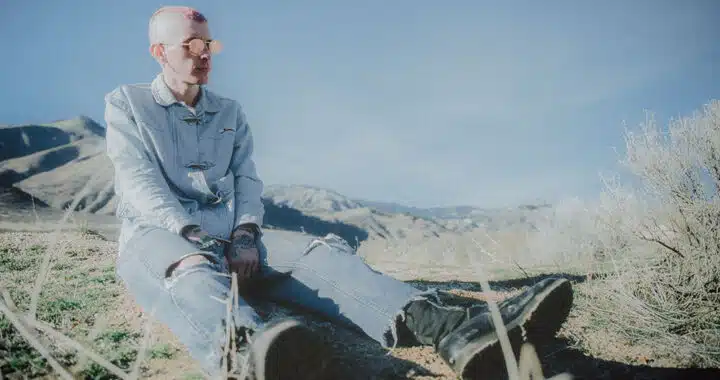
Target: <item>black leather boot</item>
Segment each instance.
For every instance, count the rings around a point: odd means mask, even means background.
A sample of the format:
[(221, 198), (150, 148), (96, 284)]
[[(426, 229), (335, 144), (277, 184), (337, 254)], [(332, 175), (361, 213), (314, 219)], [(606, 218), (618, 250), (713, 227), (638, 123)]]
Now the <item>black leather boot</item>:
[(231, 372), (230, 378), (244, 380), (321, 380), (328, 379), (332, 355), (329, 346), (314, 332), (308, 327), (297, 320), (288, 318), (270, 321), (260, 330), (241, 335), (236, 350), (236, 359), (239, 363), (236, 369)]
[[(489, 309), (484, 302), (468, 308), (441, 305), (430, 299), (425, 299), (411, 302), (406, 308), (406, 325), (420, 343), (432, 345), (445, 362), (463, 379), (506, 379), (507, 373), (500, 344)], [(503, 321), (516, 358), (526, 336), (533, 345), (541, 345), (548, 339), (553, 337), (567, 317), (573, 300), (571, 284), (567, 279), (550, 278), (541, 281), (521, 293), (498, 304)]]

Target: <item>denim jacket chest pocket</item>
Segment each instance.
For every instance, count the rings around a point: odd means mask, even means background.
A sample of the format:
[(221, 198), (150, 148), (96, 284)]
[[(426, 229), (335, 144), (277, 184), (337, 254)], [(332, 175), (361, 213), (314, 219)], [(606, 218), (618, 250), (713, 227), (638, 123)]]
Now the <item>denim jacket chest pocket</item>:
[(213, 120), (202, 126), (200, 126), (201, 130), (199, 137), (199, 151), (206, 161), (212, 164), (211, 172), (211, 176), (216, 177), (224, 176), (229, 168), (230, 162), (233, 152), (237, 133), (235, 125), (224, 121), (223, 115), (216, 115)]

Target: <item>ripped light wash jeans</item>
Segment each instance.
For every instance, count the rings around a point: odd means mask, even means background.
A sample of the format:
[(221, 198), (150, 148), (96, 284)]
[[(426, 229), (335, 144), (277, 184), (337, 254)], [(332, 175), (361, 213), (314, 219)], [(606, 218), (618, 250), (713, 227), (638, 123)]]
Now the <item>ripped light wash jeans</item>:
[[(265, 301), (295, 305), (318, 313), (335, 322), (359, 329), (386, 348), (397, 345), (397, 324), (402, 319), (404, 307), (412, 300), (435, 291), (422, 291), (403, 282), (374, 270), (366, 264), (344, 240), (332, 234), (321, 238), (283, 231), (266, 230), (260, 244), (260, 272), (248, 286)], [(136, 232), (118, 258), (117, 272), (138, 305), (170, 329), (187, 348), (191, 356), (198, 361), (206, 374), (215, 373), (220, 367), (225, 338), (227, 307), (224, 301), (228, 298), (231, 279), (227, 276), (227, 264), (221, 252), (207, 253), (208, 263), (174, 270), (173, 266), (187, 256), (198, 252), (198, 248), (180, 236), (159, 228), (145, 228)], [(231, 311), (235, 326), (257, 330), (265, 323), (241, 295), (238, 307)]]

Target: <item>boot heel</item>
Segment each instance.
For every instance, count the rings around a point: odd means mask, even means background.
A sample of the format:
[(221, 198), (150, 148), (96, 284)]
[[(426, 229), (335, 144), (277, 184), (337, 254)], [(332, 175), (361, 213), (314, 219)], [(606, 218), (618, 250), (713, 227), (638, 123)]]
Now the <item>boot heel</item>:
[[(454, 364), (449, 364), (455, 373), (459, 374), (462, 379), (508, 379), (507, 369), (501, 345), (496, 331), (487, 335), (482, 344), (470, 345), (459, 355)], [(523, 342), (522, 331), (518, 326), (507, 331), (514, 357), (517, 359)]]
[(565, 279), (556, 279), (540, 293), (538, 297), (543, 302), (538, 302), (538, 304), (524, 325), (527, 334), (527, 338), (530, 343), (537, 345), (542, 345), (553, 339), (564, 323), (569, 315), (573, 301), (573, 293), (571, 283)]
[(269, 326), (261, 333), (253, 344), (253, 353), (257, 369), (256, 374), (257, 380), (283, 380), (287, 379), (302, 380), (322, 380), (326, 379), (331, 360), (331, 352), (329, 347), (322, 338), (308, 327), (296, 320), (288, 319)]

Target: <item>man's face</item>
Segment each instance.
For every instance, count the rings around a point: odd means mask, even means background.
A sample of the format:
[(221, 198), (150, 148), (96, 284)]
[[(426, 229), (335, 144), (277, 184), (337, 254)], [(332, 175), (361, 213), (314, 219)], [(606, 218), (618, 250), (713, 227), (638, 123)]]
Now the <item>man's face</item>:
[(157, 43), (152, 45), (151, 50), (156, 59), (162, 64), (164, 76), (192, 85), (205, 84), (209, 81), (209, 74), (212, 68), (212, 61), (209, 49), (206, 45), (199, 54), (194, 54), (187, 44), (192, 40), (198, 38), (204, 41), (210, 41), (211, 39), (208, 23), (195, 20), (182, 13), (161, 13), (156, 21)]

